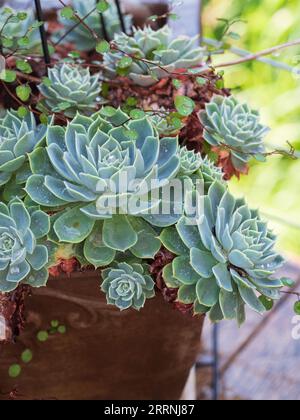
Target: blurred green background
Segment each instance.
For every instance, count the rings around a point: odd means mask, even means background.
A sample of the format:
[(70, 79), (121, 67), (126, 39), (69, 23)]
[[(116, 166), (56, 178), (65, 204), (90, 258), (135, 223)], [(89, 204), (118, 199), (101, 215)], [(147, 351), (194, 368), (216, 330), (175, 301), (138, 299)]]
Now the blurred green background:
[[(285, 142), (290, 141), (300, 152), (300, 76), (292, 72), (283, 71), (257, 61), (224, 69), (226, 86), (234, 89), (234, 93), (241, 99), (247, 100), (254, 108), (260, 109), (263, 121), (273, 129), (267, 139), (271, 147), (288, 148)], [(230, 30), (240, 35), (240, 39), (227, 38), (233, 46), (256, 52), (300, 37), (300, 0), (206, 0), (204, 4), (203, 27), (204, 36), (212, 38), (219, 38), (224, 26), (217, 18), (231, 19), (237, 17), (245, 21), (236, 23)], [(283, 252), (300, 256), (300, 160), (296, 161), (285, 157), (276, 156), (268, 158), (268, 163), (253, 163), (249, 177), (243, 177), (238, 183), (235, 179), (231, 184), (231, 189), (234, 193), (246, 196), (250, 204), (254, 207), (260, 207), (262, 211), (272, 219), (272, 225), (279, 236), (279, 245)], [(294, 47), (268, 58), (283, 62), (300, 70), (300, 47)], [(223, 56), (217, 56), (213, 59), (215, 63), (227, 61), (237, 56), (227, 53)]]

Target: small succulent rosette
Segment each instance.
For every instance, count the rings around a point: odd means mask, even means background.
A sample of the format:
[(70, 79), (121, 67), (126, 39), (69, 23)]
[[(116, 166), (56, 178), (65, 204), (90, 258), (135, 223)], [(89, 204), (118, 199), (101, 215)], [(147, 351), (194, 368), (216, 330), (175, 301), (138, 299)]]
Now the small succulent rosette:
[(233, 97), (226, 97), (215, 95), (210, 103), (206, 104), (206, 109), (199, 114), (200, 120), (204, 128), (204, 138), (210, 145), (230, 152), (232, 164), (235, 169), (240, 172), (244, 172), (247, 164), (251, 158), (261, 156), (265, 154), (264, 138), (269, 131), (269, 128), (261, 124), (259, 113), (250, 109), (249, 105), (240, 103)]
[(121, 262), (123, 263), (118, 263), (113, 267), (111, 267), (102, 271), (103, 282), (101, 288), (106, 295), (108, 305), (109, 304), (114, 305), (121, 310), (125, 310), (131, 308), (138, 310), (143, 308), (147, 299), (153, 298), (155, 295), (154, 286), (154, 282), (149, 274), (147, 267), (139, 263), (131, 263)]
[(0, 118), (0, 188), (4, 190), (5, 198), (9, 200), (10, 195), (16, 194), (16, 187), (20, 185), (20, 189), (24, 185), (30, 173), (27, 155), (42, 144), (45, 139), (47, 128), (45, 125), (37, 125), (33, 113), (29, 113), (24, 117), (21, 118), (15, 110), (5, 111), (4, 116)]
[[(192, 39), (184, 36), (172, 40), (170, 27), (166, 26), (161, 29), (156, 31), (148, 27), (141, 29), (134, 28), (133, 36), (129, 36), (125, 34), (117, 34), (114, 39), (118, 49), (117, 51), (112, 51), (104, 55), (104, 65), (106, 66), (108, 74), (113, 77), (117, 74), (126, 75), (137, 85), (147, 87), (153, 85), (163, 78), (167, 77), (169, 73), (181, 69), (188, 69), (202, 64), (204, 53), (204, 49), (196, 46), (196, 39)], [(128, 57), (136, 57), (132, 60), (127, 60)]]
[(48, 272), (47, 268), (48, 260), (48, 251), (45, 245), (44, 240), (50, 229), (50, 223), (48, 215), (37, 208), (27, 209), (21, 200), (17, 199), (10, 202), (8, 206), (0, 202), (0, 292), (10, 292), (16, 289), (21, 283), (37, 287), (45, 286), (48, 279)]
[(72, 118), (79, 112), (85, 115), (90, 115), (95, 112), (102, 101), (100, 94), (101, 90), (101, 83), (99, 79), (99, 74), (91, 75), (89, 68), (84, 68), (76, 64), (65, 64), (59, 64), (48, 70), (48, 76), (38, 87), (45, 100), (45, 104), (48, 109), (56, 113), (63, 112), (67, 117)]

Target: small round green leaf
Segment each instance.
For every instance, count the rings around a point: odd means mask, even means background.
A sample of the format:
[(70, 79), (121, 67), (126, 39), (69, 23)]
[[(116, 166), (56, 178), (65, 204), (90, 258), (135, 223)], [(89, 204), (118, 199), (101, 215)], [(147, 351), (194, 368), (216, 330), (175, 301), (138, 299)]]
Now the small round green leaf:
[(108, 10), (110, 6), (108, 2), (105, 0), (100, 0), (97, 4), (97, 10), (101, 13), (103, 13)]
[(42, 331), (38, 332), (37, 336), (37, 340), (40, 342), (46, 342), (48, 340), (49, 336), (48, 332), (46, 331)]
[(294, 312), (298, 315), (300, 315), (300, 301), (299, 301), (295, 303), (294, 308)]
[(177, 110), (182, 116), (186, 117), (192, 114), (195, 108), (195, 105), (194, 101), (190, 98), (186, 96), (177, 96), (175, 100), (175, 106)]
[(21, 358), (22, 362), (27, 364), (31, 362), (33, 358), (33, 354), (31, 350), (29, 349), (27, 349), (22, 353)]
[(105, 40), (101, 40), (96, 46), (96, 51), (100, 54), (104, 54), (109, 52), (110, 50), (110, 43)]
[(19, 377), (22, 371), (22, 369), (20, 365), (18, 364), (14, 364), (10, 366), (8, 373), (10, 378), (15, 378)]

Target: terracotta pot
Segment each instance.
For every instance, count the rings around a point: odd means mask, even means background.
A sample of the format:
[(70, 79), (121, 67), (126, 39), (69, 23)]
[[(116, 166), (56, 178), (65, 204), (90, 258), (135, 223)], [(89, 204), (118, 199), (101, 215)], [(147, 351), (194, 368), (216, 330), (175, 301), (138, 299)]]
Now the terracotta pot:
[[(17, 398), (26, 399), (92, 400), (111, 399), (179, 399), (190, 370), (193, 365), (199, 350), (201, 332), (204, 318), (192, 318), (181, 314), (163, 300), (161, 295), (148, 301), (144, 309), (139, 312), (132, 310), (122, 312), (106, 304), (105, 296), (100, 292), (100, 277), (98, 272), (75, 274), (71, 279), (61, 278), (49, 281), (49, 287), (37, 290), (27, 303), (27, 314), (28, 326), (16, 344), (4, 346), (0, 356), (0, 399), (7, 399), (11, 390), (16, 390)], [(63, 335), (58, 334), (51, 336), (47, 342), (41, 343), (36, 339), (37, 332), (49, 328), (51, 321), (57, 319), (67, 327), (67, 333)], [(22, 373), (17, 380), (9, 378), (8, 369), (11, 364), (19, 363), (21, 353), (27, 348), (33, 351), (33, 361), (27, 365), (22, 364)]]

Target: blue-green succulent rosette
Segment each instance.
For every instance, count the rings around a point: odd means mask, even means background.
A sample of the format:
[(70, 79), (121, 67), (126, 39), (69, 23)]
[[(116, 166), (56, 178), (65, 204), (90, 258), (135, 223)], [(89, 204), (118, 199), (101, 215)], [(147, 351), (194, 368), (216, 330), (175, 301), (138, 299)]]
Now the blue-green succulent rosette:
[[(107, 265), (113, 261), (117, 252), (130, 250), (139, 258), (153, 258), (160, 248), (156, 226), (169, 226), (179, 219), (180, 215), (154, 216), (148, 221), (147, 215), (152, 208), (160, 205), (160, 198), (148, 201), (154, 179), (157, 183), (155, 188), (165, 185), (178, 174), (180, 167), (180, 159), (178, 155), (178, 139), (173, 137), (160, 139), (147, 118), (128, 121), (128, 115), (117, 109), (112, 116), (104, 118), (99, 113), (90, 118), (79, 115), (65, 127), (55, 126), (49, 127), (46, 140), (47, 146), (35, 149), (29, 156), (32, 173), (26, 184), (26, 191), (32, 200), (46, 209), (51, 209), (58, 213), (52, 218), (53, 226), (51, 236), (53, 240), (69, 243), (81, 243), (86, 240), (84, 248), (87, 259), (97, 266)], [(137, 200), (138, 206), (132, 211), (122, 207), (124, 200)], [(142, 190), (141, 185), (147, 188)], [(113, 206), (109, 207), (112, 200)]]
[(37, 208), (31, 208), (27, 209), (21, 200), (15, 199), (8, 204), (0, 203), (0, 292), (10, 292), (14, 290), (21, 284), (31, 285), (33, 287), (40, 287), (45, 286), (48, 279), (48, 272), (47, 268), (48, 260), (48, 250), (44, 243), (44, 239), (47, 235), (50, 229), (50, 221), (48, 215)]
[(47, 128), (45, 125), (37, 124), (33, 113), (29, 113), (24, 117), (20, 117), (17, 111), (9, 110), (0, 119), (0, 188), (4, 193), (6, 199), (13, 195), (17, 189), (21, 191), (30, 173), (28, 161), (28, 154), (41, 145), (45, 139)]
[(107, 303), (111, 305), (114, 305), (121, 310), (125, 310), (131, 308), (138, 310), (143, 308), (147, 299), (153, 298), (155, 294), (154, 288), (155, 284), (149, 273), (147, 266), (143, 265), (138, 262), (132, 263), (123, 262), (121, 263), (115, 263), (113, 266), (102, 271), (103, 282), (101, 286), (101, 290), (106, 293)]
[(250, 159), (254, 157), (263, 157), (266, 151), (264, 143), (264, 138), (270, 131), (268, 127), (264, 126), (261, 122), (259, 113), (253, 110), (246, 104), (241, 104), (235, 97), (224, 97), (216, 94), (211, 101), (206, 105), (206, 109), (200, 112), (199, 117), (204, 129), (204, 138), (211, 146), (229, 150), (231, 155), (231, 160), (234, 167), (237, 171), (243, 172)]
[(283, 264), (284, 260), (275, 250), (276, 236), (268, 229), (267, 224), (260, 217), (258, 212), (249, 209), (244, 200), (237, 200), (230, 194), (226, 185), (215, 180), (204, 199), (204, 215), (192, 223), (187, 217), (183, 216), (175, 226), (164, 230), (160, 238), (165, 247), (177, 256), (172, 263), (165, 267), (163, 275), (167, 285), (173, 288), (179, 288), (178, 297), (180, 302), (188, 304), (193, 303), (195, 314), (202, 313), (209, 313), (210, 320), (217, 322), (226, 319), (236, 319), (240, 325), (245, 321), (245, 305), (262, 315), (266, 309), (266, 301), (279, 299), (282, 282), (274, 277), (277, 271)]

